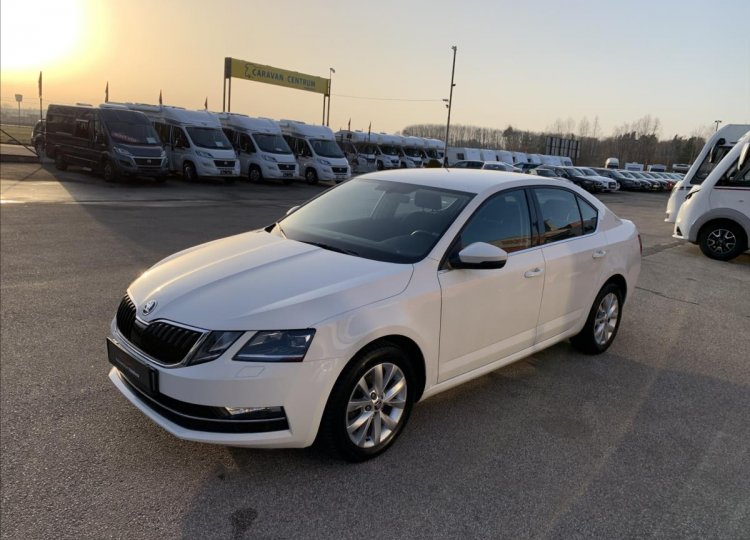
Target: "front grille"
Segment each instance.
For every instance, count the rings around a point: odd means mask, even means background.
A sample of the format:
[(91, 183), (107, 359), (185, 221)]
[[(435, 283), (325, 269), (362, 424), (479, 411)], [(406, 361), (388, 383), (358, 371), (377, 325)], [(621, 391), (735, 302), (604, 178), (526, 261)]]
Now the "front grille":
[(233, 168), (235, 164), (235, 160), (214, 160), (215, 166), (218, 167), (224, 167)]
[(136, 164), (141, 167), (161, 167), (161, 158), (140, 158), (136, 157), (134, 160)]
[(278, 164), (278, 168), (282, 171), (293, 172), (295, 168), (295, 164)]
[(163, 364), (172, 365), (181, 362), (200, 338), (202, 333), (184, 328), (165, 322), (158, 321), (148, 324), (136, 319), (136, 307), (127, 294), (121, 302), (117, 312), (117, 326), (123, 337), (140, 350)]
[(613, 190), (615, 190), (617, 186), (616, 182), (610, 182), (609, 184), (609, 188)]
[(339, 174), (345, 174), (347, 171), (347, 167), (332, 167), (333, 172)]

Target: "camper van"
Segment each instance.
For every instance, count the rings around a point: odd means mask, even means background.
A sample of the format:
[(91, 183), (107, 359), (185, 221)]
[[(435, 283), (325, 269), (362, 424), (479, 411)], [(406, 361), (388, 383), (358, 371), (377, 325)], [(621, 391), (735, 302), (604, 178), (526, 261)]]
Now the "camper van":
[(449, 147), (447, 153), (447, 163), (449, 167), (459, 161), (482, 161), (480, 149), (460, 147)]
[(367, 173), (376, 170), (376, 145), (371, 142), (369, 134), (365, 133), (360, 130), (353, 131), (349, 130), (341, 130), (335, 133), (336, 140), (345, 155), (353, 173)]
[(709, 137), (704, 146), (683, 178), (674, 186), (667, 204), (665, 222), (674, 223), (680, 208), (690, 190), (696, 185), (700, 185), (708, 176), (713, 169), (736, 144), (740, 138), (750, 129), (750, 125), (727, 124)]
[(384, 133), (373, 133), (370, 140), (376, 144), (376, 166), (377, 170), (392, 169), (400, 168), (401, 161), (398, 148), (401, 143), (401, 137)]
[(611, 157), (606, 159), (605, 164), (605, 168), (610, 169), (619, 169), (619, 159), (614, 157)]
[(526, 163), (528, 162), (527, 157), (527, 155), (523, 152), (513, 152), (513, 163), (510, 164), (522, 163)]
[(401, 139), (402, 139), (400, 149), (401, 168), (421, 168), (423, 165), (423, 159), (422, 157), (425, 144), (422, 138), (411, 136), (402, 136)]
[(431, 164), (434, 166), (437, 161), (442, 167), (444, 163), (444, 157), (445, 143), (437, 139), (431, 139), (427, 138), (423, 139), (425, 144), (423, 152), (423, 163), (425, 167)]
[(483, 161), (492, 161), (490, 162), (498, 161), (502, 161), (498, 159), (497, 154), (495, 150), (487, 149), (480, 149), (480, 159)]
[(246, 115), (234, 113), (218, 113), (217, 116), (221, 123), (224, 133), (232, 144), (239, 154), (240, 166), (240, 175), (245, 176), (252, 182), (258, 182), (265, 178), (270, 179), (278, 179), (287, 184), (292, 182), (298, 175), (298, 166), (294, 155), (282, 136), (281, 130), (276, 122), (267, 118), (254, 118)]
[(167, 156), (157, 134), (146, 116), (129, 110), (125, 107), (109, 106), (94, 107), (88, 106), (70, 106), (53, 104), (48, 106), (46, 122), (46, 155), (55, 160), (55, 166), (60, 170), (65, 170), (70, 165), (87, 167), (100, 173), (107, 182), (115, 181), (118, 176), (147, 176), (163, 182), (168, 174)]
[(336, 143), (334, 135), (330, 128), (320, 125), (310, 125), (303, 122), (290, 120), (280, 120), (279, 125), (285, 139), (296, 157), (299, 168), (299, 173), (309, 184), (317, 184), (320, 180), (338, 183), (351, 178), (351, 170), (344, 154)]
[(220, 122), (216, 116), (206, 111), (196, 111), (170, 106), (125, 103), (121, 104), (132, 110), (143, 112), (151, 121), (162, 142), (165, 146), (169, 160), (169, 167), (171, 171), (182, 175), (185, 180), (194, 181), (200, 178), (221, 178), (228, 182), (232, 182), (240, 175), (240, 164), (234, 149), (222, 130)]
[(748, 131), (711, 171), (701, 184), (694, 184), (680, 208), (675, 221), (673, 237), (699, 245), (703, 253), (708, 257), (719, 260), (730, 260), (747, 250), (750, 237), (750, 131)]

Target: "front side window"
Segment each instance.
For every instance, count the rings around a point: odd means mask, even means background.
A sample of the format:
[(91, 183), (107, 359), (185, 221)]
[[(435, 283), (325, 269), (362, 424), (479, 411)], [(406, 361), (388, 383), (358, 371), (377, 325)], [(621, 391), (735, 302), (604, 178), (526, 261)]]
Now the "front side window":
[(74, 137), (85, 139), (90, 139), (90, 121), (87, 119), (77, 119), (75, 123)]
[(459, 236), (459, 250), (475, 242), (482, 242), (491, 244), (504, 250), (509, 253), (531, 247), (531, 231), (529, 210), (525, 190), (515, 190), (494, 195), (484, 203), (469, 220)]
[(180, 128), (172, 126), (173, 133), (172, 135), (175, 147), (180, 147), (189, 148), (191, 144), (189, 143), (184, 131)]
[(542, 235), (544, 244), (576, 237), (582, 234), (581, 216), (575, 196), (572, 192), (563, 189), (545, 188), (535, 188), (533, 191), (541, 211), (543, 226)]

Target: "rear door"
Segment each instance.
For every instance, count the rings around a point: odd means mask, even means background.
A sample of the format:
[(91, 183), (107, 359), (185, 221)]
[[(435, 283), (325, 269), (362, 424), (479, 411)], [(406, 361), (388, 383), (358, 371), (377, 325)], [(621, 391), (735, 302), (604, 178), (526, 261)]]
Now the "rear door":
[(539, 187), (531, 189), (539, 218), (543, 247), (542, 251), (545, 265), (544, 294), (541, 304), (536, 342), (543, 342), (573, 328), (588, 312), (600, 285), (607, 255), (606, 237), (598, 225), (598, 214), (595, 208), (570, 190), (553, 187)]

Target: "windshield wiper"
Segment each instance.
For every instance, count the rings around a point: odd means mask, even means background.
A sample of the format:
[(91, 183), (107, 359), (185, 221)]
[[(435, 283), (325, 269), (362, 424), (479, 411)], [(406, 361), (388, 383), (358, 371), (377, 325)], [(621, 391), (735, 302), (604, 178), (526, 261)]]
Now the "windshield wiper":
[(359, 254), (355, 251), (342, 248), (328, 244), (320, 242), (306, 241), (301, 241), (301, 242), (319, 247), (323, 249), (354, 256), (359, 256)]

